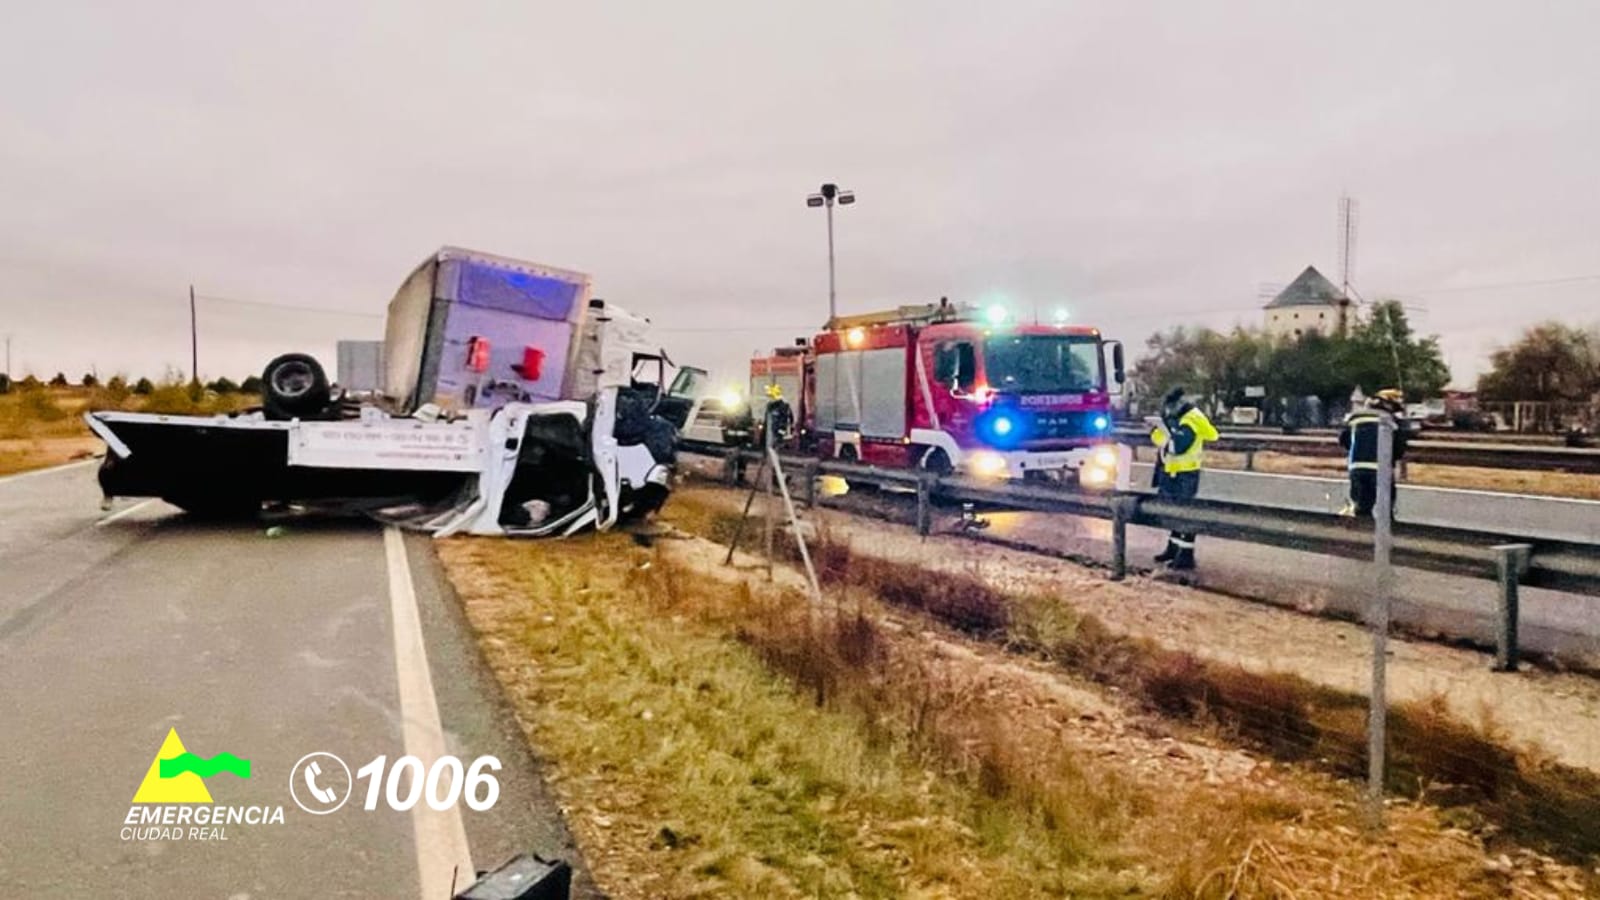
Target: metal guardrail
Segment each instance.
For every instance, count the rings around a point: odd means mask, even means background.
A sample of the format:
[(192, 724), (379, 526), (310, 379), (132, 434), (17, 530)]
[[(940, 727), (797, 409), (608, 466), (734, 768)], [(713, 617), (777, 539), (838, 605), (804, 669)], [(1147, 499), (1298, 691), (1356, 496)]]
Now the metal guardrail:
[[(1600, 473), (1600, 448), (1501, 443), (1420, 437), (1407, 442), (1405, 461), (1445, 465), (1530, 470), (1556, 470), (1580, 473)], [(1222, 429), (1220, 438), (1208, 445), (1219, 450), (1247, 453), (1246, 470), (1253, 468), (1253, 453), (1265, 451), (1303, 456), (1340, 457), (1346, 455), (1334, 436), (1323, 434), (1275, 434)], [(1119, 424), (1115, 430), (1117, 436), (1147, 442), (1148, 432), (1141, 425)]]
[[(1127, 577), (1127, 526), (1131, 524), (1355, 559), (1369, 559), (1373, 552), (1371, 523), (1337, 515), (1212, 500), (1177, 502), (1144, 492), (1087, 492), (1047, 483), (989, 481), (785, 454), (782, 458), (787, 473), (804, 478), (799, 494), (812, 506), (817, 505), (816, 480), (818, 475), (833, 475), (851, 482), (915, 490), (918, 531), (929, 534), (936, 500), (1108, 519), (1113, 523), (1112, 579)], [(1524, 585), (1600, 597), (1600, 544), (1462, 528), (1398, 523), (1394, 524), (1392, 561), (1404, 567), (1495, 581), (1498, 587), (1496, 668), (1514, 671), (1517, 661), (1518, 587)], [(730, 481), (738, 464), (759, 459), (756, 451), (687, 447), (684, 451), (722, 457)]]

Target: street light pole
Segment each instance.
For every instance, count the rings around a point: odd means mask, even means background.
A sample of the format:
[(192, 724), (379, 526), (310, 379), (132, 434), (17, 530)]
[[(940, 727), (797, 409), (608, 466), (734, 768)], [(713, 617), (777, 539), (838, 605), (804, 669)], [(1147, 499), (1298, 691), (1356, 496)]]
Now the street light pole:
[(833, 205), (830, 201), (826, 208), (828, 247), (829, 301), (829, 322), (830, 328), (837, 316), (836, 303), (835, 256), (833, 225)]
[(825, 207), (826, 217), (828, 249), (829, 297), (829, 315), (828, 324), (831, 329), (837, 317), (835, 266), (835, 251), (833, 225), (833, 209), (836, 203), (840, 205), (849, 205), (855, 203), (855, 196), (852, 190), (840, 189), (835, 183), (823, 183), (818, 192), (807, 196), (807, 207)]

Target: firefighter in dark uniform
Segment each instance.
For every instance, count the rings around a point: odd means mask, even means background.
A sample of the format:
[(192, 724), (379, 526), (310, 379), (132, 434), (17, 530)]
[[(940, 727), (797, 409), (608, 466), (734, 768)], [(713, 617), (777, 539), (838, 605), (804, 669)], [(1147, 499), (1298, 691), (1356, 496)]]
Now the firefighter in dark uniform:
[[(1166, 395), (1160, 420), (1152, 423), (1151, 439), (1158, 449), (1158, 456), (1154, 470), (1154, 485), (1161, 497), (1181, 502), (1192, 500), (1198, 492), (1204, 443), (1218, 439), (1218, 432), (1206, 416), (1185, 398), (1183, 388), (1175, 388)], [(1155, 557), (1156, 562), (1165, 564), (1171, 570), (1189, 570), (1195, 567), (1195, 534), (1175, 531), (1170, 534), (1166, 548)]]
[[(1371, 517), (1374, 513), (1378, 489), (1378, 442), (1381, 417), (1385, 412), (1397, 418), (1393, 441), (1393, 459), (1397, 464), (1405, 452), (1407, 436), (1399, 417), (1403, 410), (1402, 393), (1395, 389), (1385, 389), (1377, 392), (1368, 402), (1365, 408), (1352, 411), (1344, 420), (1339, 437), (1339, 444), (1347, 450), (1347, 465), (1349, 484), (1349, 503), (1345, 508), (1346, 513), (1359, 517)], [(1397, 478), (1391, 481), (1391, 519), (1394, 514)]]

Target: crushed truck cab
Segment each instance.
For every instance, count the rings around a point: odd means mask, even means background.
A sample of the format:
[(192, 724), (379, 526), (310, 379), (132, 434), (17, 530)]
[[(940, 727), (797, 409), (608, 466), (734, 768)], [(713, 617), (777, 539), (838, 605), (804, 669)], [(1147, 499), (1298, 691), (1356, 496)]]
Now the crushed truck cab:
[[(636, 381), (636, 374), (651, 367), (664, 374), (665, 354), (651, 341), (649, 321), (588, 296), (587, 278), (480, 254), (473, 255), (471, 268), (447, 265), (466, 251), (443, 251), (408, 278), (390, 309), (390, 335), (420, 354), (414, 365), (391, 365), (399, 390), (357, 403), (343, 400), (327, 386), (315, 361), (294, 353), (290, 372), (267, 371), (267, 401), (260, 410), (225, 416), (175, 416), (107, 411), (90, 413), (84, 419), (109, 448), (98, 477), (105, 496), (159, 497), (196, 515), (253, 515), (265, 502), (354, 510), (434, 534), (563, 535), (643, 516), (665, 502), (675, 461), (676, 427), (658, 414), (661, 384)], [(494, 375), (487, 347), (515, 348), (511, 374)], [(464, 287), (468, 270), (485, 289)], [(522, 363), (539, 358), (539, 372)], [(447, 283), (436, 276), (455, 268)]]

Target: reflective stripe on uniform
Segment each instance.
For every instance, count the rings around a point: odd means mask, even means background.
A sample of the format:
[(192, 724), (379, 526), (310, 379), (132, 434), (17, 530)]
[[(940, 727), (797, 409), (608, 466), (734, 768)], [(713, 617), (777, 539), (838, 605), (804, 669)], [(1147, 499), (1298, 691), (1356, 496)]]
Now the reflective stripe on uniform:
[(1348, 469), (1353, 470), (1377, 470), (1379, 465), (1375, 462), (1352, 461), (1348, 463)]
[(1174, 537), (1169, 537), (1169, 542), (1173, 545), (1181, 549), (1194, 549), (1196, 543), (1191, 540), (1185, 540)]

